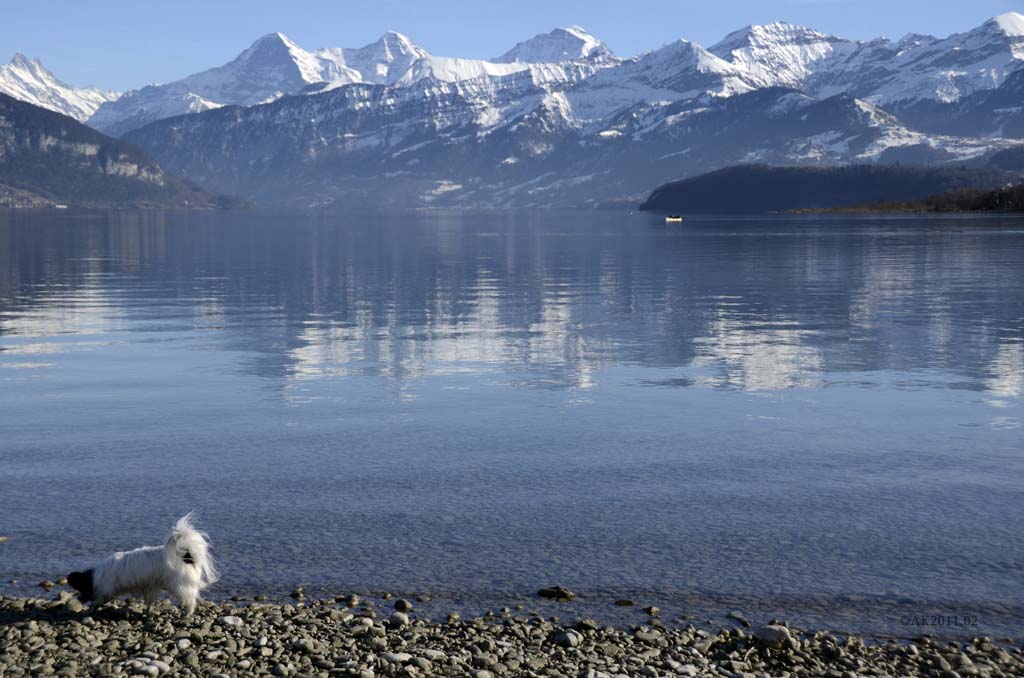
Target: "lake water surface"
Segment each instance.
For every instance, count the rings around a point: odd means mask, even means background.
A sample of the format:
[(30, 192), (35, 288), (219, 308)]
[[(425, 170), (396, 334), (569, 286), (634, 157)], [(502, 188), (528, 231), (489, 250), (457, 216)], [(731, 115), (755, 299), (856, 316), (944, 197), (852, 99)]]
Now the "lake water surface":
[(727, 610), (910, 636), (938, 629), (916, 627), (905, 618), (923, 610), (973, 619), (981, 631), (1021, 635), (1024, 609), (1024, 218), (829, 218), (696, 219), (669, 228), (652, 217), (602, 213), (442, 214), (391, 217), (253, 213), (24, 213), (0, 212), (0, 535), (0, 591), (22, 593), (110, 551), (159, 541), (176, 516), (194, 508), (214, 540), (225, 577), (211, 594), (287, 594), (297, 583), (332, 595), (357, 588), (432, 593), (438, 616), (452, 608), (477, 610), (515, 600), (547, 613), (531, 594), (554, 583), (575, 589), (584, 600), (558, 612), (640, 620), (641, 613), (609, 604), (621, 596), (714, 620)]

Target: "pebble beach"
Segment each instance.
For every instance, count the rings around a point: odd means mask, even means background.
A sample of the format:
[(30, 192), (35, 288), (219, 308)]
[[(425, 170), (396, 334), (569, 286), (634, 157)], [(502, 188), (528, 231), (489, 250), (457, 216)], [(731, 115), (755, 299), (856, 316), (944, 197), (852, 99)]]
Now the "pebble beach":
[(377, 676), (469, 676), (476, 678), (507, 676), (563, 676), (597, 678), (617, 676), (718, 676), (736, 678), (817, 676), (852, 678), (860, 676), (1007, 677), (1024, 675), (1024, 654), (1019, 644), (983, 637), (949, 642), (925, 636), (913, 640), (875, 639), (795, 628), (778, 619), (759, 627), (737, 622), (733, 627), (715, 630), (661, 623), (657, 608), (645, 608), (646, 623), (628, 626), (606, 626), (587, 618), (547, 617), (505, 607), (481, 617), (462, 618), (455, 612), (440, 620), (419, 617), (416, 600), (347, 596), (306, 601), (299, 591), (294, 602), (203, 602), (194, 614), (187, 617), (165, 600), (148, 610), (138, 602), (120, 601), (97, 608), (82, 605), (70, 592), (61, 591), (51, 598), (0, 597), (0, 676), (304, 676), (373, 678)]

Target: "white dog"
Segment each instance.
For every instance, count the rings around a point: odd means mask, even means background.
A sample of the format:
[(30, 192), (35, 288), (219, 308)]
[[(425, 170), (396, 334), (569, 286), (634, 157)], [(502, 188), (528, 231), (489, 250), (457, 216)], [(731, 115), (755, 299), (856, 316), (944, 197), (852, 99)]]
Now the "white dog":
[(148, 546), (114, 554), (90, 569), (68, 575), (68, 583), (78, 591), (80, 600), (103, 603), (126, 594), (142, 597), (148, 606), (157, 600), (162, 591), (167, 591), (177, 599), (188, 615), (194, 611), (201, 591), (216, 581), (218, 576), (210, 551), (210, 544), (206, 534), (195, 529), (192, 524), (192, 512), (177, 521), (166, 543), (162, 546)]

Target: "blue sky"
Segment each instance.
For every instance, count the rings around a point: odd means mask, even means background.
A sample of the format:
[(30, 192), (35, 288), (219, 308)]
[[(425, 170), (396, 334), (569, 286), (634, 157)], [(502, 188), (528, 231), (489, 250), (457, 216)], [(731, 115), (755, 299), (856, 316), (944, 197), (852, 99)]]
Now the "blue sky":
[(386, 30), (398, 30), (435, 54), (486, 58), (504, 52), (516, 42), (559, 25), (579, 24), (607, 43), (615, 52), (626, 57), (682, 37), (708, 46), (743, 25), (783, 19), (849, 38), (899, 37), (910, 31), (943, 35), (972, 28), (992, 16), (1009, 11), (1024, 11), (1021, 0), (699, 0), (615, 0), (474, 0), (369, 1), (321, 0), (278, 2), (267, 0), (176, 0), (169, 2), (142, 0), (37, 0), (10, 4), (0, 24), (0, 62), (19, 51), (40, 59), (61, 78), (73, 84), (122, 89), (171, 80), (226, 62), (264, 33), (282, 31), (307, 49), (326, 46), (349, 47), (370, 43)]

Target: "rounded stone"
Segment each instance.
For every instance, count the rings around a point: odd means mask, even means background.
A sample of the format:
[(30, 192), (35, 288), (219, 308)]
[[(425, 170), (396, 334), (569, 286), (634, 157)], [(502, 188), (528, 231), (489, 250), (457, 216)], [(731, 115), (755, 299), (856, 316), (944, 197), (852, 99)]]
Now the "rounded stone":
[(303, 638), (295, 640), (290, 647), (294, 651), (298, 651), (307, 654), (315, 654), (317, 650), (315, 641), (309, 638)]
[(576, 596), (572, 591), (560, 586), (555, 586), (539, 590), (538, 595), (543, 598), (561, 601), (570, 601)]
[(753, 634), (756, 639), (766, 645), (771, 647), (778, 648), (786, 645), (791, 638), (790, 630), (784, 626), (778, 625), (766, 625), (758, 627), (754, 630)]
[(568, 630), (555, 635), (552, 639), (552, 642), (557, 645), (568, 648), (577, 647), (582, 643), (583, 637), (580, 633), (574, 630)]
[(733, 610), (729, 612), (726, 616), (730, 619), (738, 622), (744, 626), (750, 626), (749, 622), (743, 614), (738, 611)]

